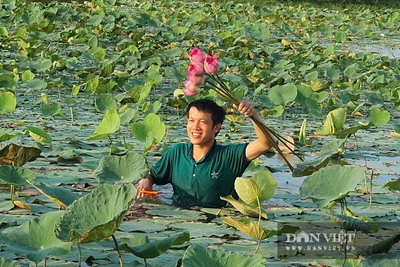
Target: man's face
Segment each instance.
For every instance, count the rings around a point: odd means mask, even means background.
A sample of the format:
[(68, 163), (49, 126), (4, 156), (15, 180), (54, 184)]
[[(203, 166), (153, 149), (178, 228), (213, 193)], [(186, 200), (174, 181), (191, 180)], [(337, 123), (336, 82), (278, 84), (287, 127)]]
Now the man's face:
[(221, 128), (221, 124), (213, 125), (212, 117), (210, 113), (199, 111), (196, 107), (191, 107), (189, 111), (187, 126), (187, 132), (191, 142), (194, 145), (212, 145), (214, 141), (215, 135)]

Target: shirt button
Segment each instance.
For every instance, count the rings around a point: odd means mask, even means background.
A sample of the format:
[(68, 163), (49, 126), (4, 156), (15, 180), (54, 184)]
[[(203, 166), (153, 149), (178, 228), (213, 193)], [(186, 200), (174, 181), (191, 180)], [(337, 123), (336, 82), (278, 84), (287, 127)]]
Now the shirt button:
[(197, 166), (197, 164), (193, 165), (196, 166)]
[(193, 174), (193, 176), (196, 176), (196, 174)]

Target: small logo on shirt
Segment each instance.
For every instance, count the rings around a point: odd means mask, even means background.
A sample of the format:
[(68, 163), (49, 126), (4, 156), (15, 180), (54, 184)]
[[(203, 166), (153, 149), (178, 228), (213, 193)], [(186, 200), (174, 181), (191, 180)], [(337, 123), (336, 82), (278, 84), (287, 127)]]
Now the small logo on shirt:
[(217, 179), (218, 177), (218, 173), (214, 171), (211, 173), (212, 180), (213, 179)]

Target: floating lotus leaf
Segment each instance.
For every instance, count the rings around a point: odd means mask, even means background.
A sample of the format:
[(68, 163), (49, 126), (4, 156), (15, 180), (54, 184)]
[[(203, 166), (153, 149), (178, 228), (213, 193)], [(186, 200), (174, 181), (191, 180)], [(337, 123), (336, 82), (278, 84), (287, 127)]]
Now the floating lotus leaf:
[(58, 186), (46, 186), (45, 184), (41, 183), (34, 184), (34, 183), (29, 182), (30, 184), (36, 188), (39, 192), (43, 194), (47, 197), (52, 201), (57, 204), (61, 207), (65, 209), (76, 200), (80, 198), (81, 196), (76, 194), (65, 188)]
[(147, 176), (148, 170), (145, 157), (144, 156), (132, 151), (128, 151), (124, 156), (112, 155), (108, 155), (102, 158), (98, 166), (93, 173), (93, 176), (101, 183), (114, 183), (118, 182), (131, 183), (135, 183), (146, 176)]
[(8, 129), (0, 128), (0, 142), (7, 141), (19, 135), (24, 134), (20, 131), (17, 131), (13, 129)]
[(36, 263), (40, 262), (46, 257), (50, 255), (54, 255), (58, 256), (66, 254), (70, 251), (72, 243), (70, 242), (63, 242), (56, 238), (53, 230), (56, 222), (64, 212), (62, 211), (54, 211), (41, 216), (41, 217), (28, 221), (17, 227), (10, 227), (4, 230), (0, 234), (0, 243), (2, 243), (6, 246), (8, 250), (19, 256), (22, 256)]
[(56, 235), (60, 240), (67, 241), (72, 241), (82, 243), (86, 243), (103, 240), (113, 235), (118, 228), (131, 204), (136, 195), (136, 188), (131, 184), (124, 185), (118, 184), (102, 184), (83, 197), (72, 203), (57, 223), (55, 229)]
[[(397, 233), (392, 236), (377, 243), (357, 252), (357, 254), (364, 256), (368, 256), (376, 254), (384, 253), (388, 253), (394, 244), (398, 243), (400, 240), (400, 233)], [(385, 266), (387, 265), (383, 265), (381, 266)], [(377, 265), (372, 265), (375, 266)]]
[(344, 215), (338, 214), (328, 214), (328, 215), (332, 220), (333, 221), (339, 225), (341, 229), (342, 229), (350, 231), (355, 230), (360, 231), (367, 234), (370, 230), (370, 225), (366, 222), (362, 220), (352, 217)]
[(194, 244), (186, 250), (182, 259), (182, 266), (189, 267), (211, 267), (209, 266), (218, 267), (237, 267), (241, 266), (264, 267), (267, 260), (262, 257), (263, 256), (257, 254), (253, 255), (249, 255), (245, 254), (232, 252), (219, 249), (214, 249), (205, 247), (198, 245)]
[(349, 192), (353, 191), (361, 181), (363, 181), (366, 170), (364, 167), (332, 165), (321, 169), (306, 178), (303, 182), (300, 188), (300, 195), (301, 199), (311, 198), (314, 203), (321, 207), (325, 207), (332, 201), (338, 201), (348, 196)]
[(389, 189), (394, 190), (400, 191), (400, 179), (395, 180), (386, 182), (384, 186)]
[(41, 154), (41, 150), (37, 148), (33, 147), (29, 147), (19, 146), (11, 143), (6, 146), (0, 150), (0, 165), (6, 165), (21, 166), (28, 162), (36, 160), (37, 157)]
[(0, 166), (0, 179), (9, 183), (9, 184), (20, 185), (28, 185), (28, 184), (27, 180), (32, 181), (36, 178), (36, 176), (34, 172), (30, 170), (23, 167), (2, 165), (4, 166)]
[(160, 256), (172, 246), (175, 245), (181, 245), (190, 240), (190, 236), (188, 232), (183, 232), (163, 239), (151, 242), (147, 235), (137, 235), (130, 239), (126, 240), (126, 243), (122, 243), (123, 241), (121, 240), (122, 245), (120, 245), (120, 249), (128, 251), (136, 256), (144, 259), (153, 258)]
[(0, 258), (0, 267), (21, 267), (21, 265), (16, 262), (7, 260), (4, 258)]

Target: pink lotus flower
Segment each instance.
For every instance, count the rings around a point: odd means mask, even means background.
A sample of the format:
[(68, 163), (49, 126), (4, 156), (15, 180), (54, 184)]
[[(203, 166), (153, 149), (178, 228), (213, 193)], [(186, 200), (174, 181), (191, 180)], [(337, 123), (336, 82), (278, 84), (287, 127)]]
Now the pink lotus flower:
[(204, 68), (207, 73), (211, 74), (215, 74), (219, 71), (220, 65), (219, 67), (219, 62), (217, 58), (217, 57), (210, 55), (206, 57), (204, 64)]
[(199, 85), (203, 84), (205, 75), (203, 65), (193, 63), (189, 65), (188, 70), (188, 77), (191, 82), (194, 86), (201, 86)]
[(183, 84), (185, 88), (184, 93), (187, 96), (194, 96), (198, 94), (199, 92), (199, 88), (197, 86), (193, 85), (191, 81), (190, 80), (186, 80)]
[(204, 53), (198, 48), (194, 47), (196, 48), (191, 49), (193, 50), (189, 53), (189, 58), (192, 63), (198, 63), (203, 64), (206, 57)]

